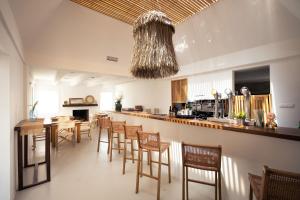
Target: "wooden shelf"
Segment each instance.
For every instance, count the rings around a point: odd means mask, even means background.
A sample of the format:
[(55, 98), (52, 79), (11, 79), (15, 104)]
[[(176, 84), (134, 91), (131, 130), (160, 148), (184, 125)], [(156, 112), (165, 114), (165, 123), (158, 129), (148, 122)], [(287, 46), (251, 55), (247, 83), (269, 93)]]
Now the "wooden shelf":
[(66, 105), (61, 105), (64, 107), (93, 107), (94, 105), (94, 107), (99, 105), (97, 104), (68, 104)]

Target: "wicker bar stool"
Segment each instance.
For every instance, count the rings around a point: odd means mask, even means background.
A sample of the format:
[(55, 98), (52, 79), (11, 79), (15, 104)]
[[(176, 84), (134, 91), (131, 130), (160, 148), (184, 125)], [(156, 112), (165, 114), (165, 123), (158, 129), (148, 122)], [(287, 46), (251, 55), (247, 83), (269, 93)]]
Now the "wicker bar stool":
[[(160, 193), (161, 173), (161, 165), (169, 166), (168, 167), (168, 175), (169, 183), (171, 183), (171, 178), (170, 157), (170, 144), (166, 142), (161, 142), (160, 139), (160, 134), (158, 133), (154, 133), (144, 132), (138, 131), (138, 145), (139, 149), (138, 154), (137, 171), (136, 182), (136, 193), (140, 192), (139, 191), (139, 182), (140, 176), (145, 176), (154, 179), (158, 181), (157, 190), (157, 200), (161, 199), (160, 198)], [(149, 152), (150, 162), (150, 174), (147, 174), (143, 172), (143, 165), (142, 167), (143, 159), (143, 151), (145, 151)], [(153, 176), (152, 169), (152, 163), (157, 163), (158, 165), (158, 176)], [(168, 163), (163, 163), (162, 160), (162, 154), (167, 151), (167, 155)], [(153, 161), (152, 158), (152, 152), (157, 152), (158, 154), (158, 161)]]
[[(215, 199), (217, 200), (218, 193), (219, 191), (219, 200), (221, 200), (221, 162), (222, 146), (204, 146), (189, 144), (182, 143), (182, 156), (183, 172), (182, 170), (183, 176), (182, 195), (182, 199), (185, 200), (185, 197), (189, 198), (188, 195), (188, 182), (191, 182), (203, 184), (210, 185), (215, 187)], [(211, 171), (215, 171), (215, 183), (212, 183), (191, 179), (188, 176), (188, 169), (190, 168)]]
[[(121, 143), (125, 143), (120, 141), (120, 135), (125, 134), (124, 126), (126, 125), (126, 121), (111, 121), (111, 126), (110, 143), (110, 163), (112, 160), (112, 150), (118, 150), (119, 153), (119, 155), (121, 150), (124, 150), (124, 148), (121, 148)], [(113, 147), (113, 143), (114, 139), (117, 139), (117, 147)], [(117, 135), (115, 138), (114, 134), (118, 134)]]
[[(97, 152), (99, 152), (100, 147), (100, 143), (106, 143), (108, 144), (107, 153), (108, 154), (109, 154), (110, 144), (110, 138), (111, 126), (111, 122), (110, 117), (99, 117), (98, 120), (99, 128), (98, 143), (97, 148)], [(101, 140), (101, 136), (102, 132), (105, 128), (107, 131), (107, 139), (108, 137), (107, 141)]]
[[(125, 126), (124, 127), (125, 133), (124, 148), (123, 165), (123, 174), (125, 174), (126, 160), (132, 160), (132, 162), (133, 164), (135, 160), (134, 156), (134, 152), (139, 150), (135, 149), (134, 148), (134, 142), (138, 140), (137, 133), (138, 131), (142, 131), (142, 125), (138, 126), (131, 126), (127, 125)], [(131, 158), (127, 157), (127, 145), (129, 139), (131, 150)]]
[(261, 176), (254, 175), (249, 173), (250, 189), (249, 199), (252, 200), (253, 198), (253, 193), (257, 200), (274, 200), (272, 199), (281, 200), (300, 200), (300, 174), (284, 171), (274, 169), (264, 166), (263, 175)]

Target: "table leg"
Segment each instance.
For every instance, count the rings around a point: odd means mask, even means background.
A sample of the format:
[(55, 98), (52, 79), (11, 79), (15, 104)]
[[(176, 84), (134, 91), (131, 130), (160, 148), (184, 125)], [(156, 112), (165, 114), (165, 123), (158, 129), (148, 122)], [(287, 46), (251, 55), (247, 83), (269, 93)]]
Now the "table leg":
[(24, 135), (24, 166), (25, 168), (28, 167), (28, 135)]
[(81, 136), (80, 127), (80, 123), (75, 125), (77, 126), (77, 143), (80, 143), (81, 141)]
[(47, 181), (50, 181), (51, 180), (50, 161), (51, 161), (50, 156), (50, 136), (51, 132), (50, 127), (46, 127), (46, 134), (45, 149), (45, 154), (46, 154), (45, 156), (47, 172)]
[(51, 128), (51, 139), (52, 147), (55, 147), (56, 145), (56, 137), (57, 125), (52, 125)]
[(18, 140), (17, 138), (18, 142), (18, 149), (17, 147), (18, 151), (18, 187), (19, 185), (18, 189), (21, 190), (23, 189), (23, 157), (22, 159), (23, 155), (21, 154), (23, 154), (22, 150), (23, 148), (22, 141), (22, 137), (20, 132), (19, 130), (17, 134)]

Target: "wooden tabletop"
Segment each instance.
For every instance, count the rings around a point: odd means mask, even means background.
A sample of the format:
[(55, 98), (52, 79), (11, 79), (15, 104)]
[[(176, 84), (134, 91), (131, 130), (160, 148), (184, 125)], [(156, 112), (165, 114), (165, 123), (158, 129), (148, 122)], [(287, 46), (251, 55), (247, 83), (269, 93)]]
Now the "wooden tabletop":
[(125, 112), (121, 111), (123, 112), (112, 112), (114, 113), (140, 117), (153, 119), (167, 121), (175, 123), (190, 125), (203, 127), (210, 128), (219, 129), (238, 132), (258, 135), (278, 138), (292, 140), (296, 141), (300, 141), (300, 129), (293, 128), (279, 127), (278, 127), (274, 129), (268, 128), (264, 128), (252, 126), (239, 126), (227, 123), (213, 122), (205, 120), (189, 119), (181, 119), (173, 117), (169, 117), (168, 115), (156, 115), (150, 114), (143, 112)]
[[(24, 123), (29, 121), (29, 119), (24, 119), (26, 120), (22, 120), (17, 124), (16, 125), (14, 128), (15, 131), (19, 131), (22, 125), (23, 123), (24, 125)], [(44, 127), (51, 126), (51, 125), (55, 125), (58, 123), (56, 122), (52, 122), (51, 119), (45, 119), (44, 122)], [(79, 120), (74, 120), (75, 122), (75, 124), (80, 124), (83, 122)]]

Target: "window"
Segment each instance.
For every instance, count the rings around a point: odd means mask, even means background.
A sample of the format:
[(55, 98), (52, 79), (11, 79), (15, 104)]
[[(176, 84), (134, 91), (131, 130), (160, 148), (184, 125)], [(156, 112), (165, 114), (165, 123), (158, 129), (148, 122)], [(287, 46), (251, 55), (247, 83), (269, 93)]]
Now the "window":
[(36, 99), (38, 102), (36, 110), (36, 113), (38, 117), (48, 118), (54, 116), (58, 114), (59, 110), (59, 98), (57, 90), (48, 88), (46, 87), (38, 87), (36, 91)]

